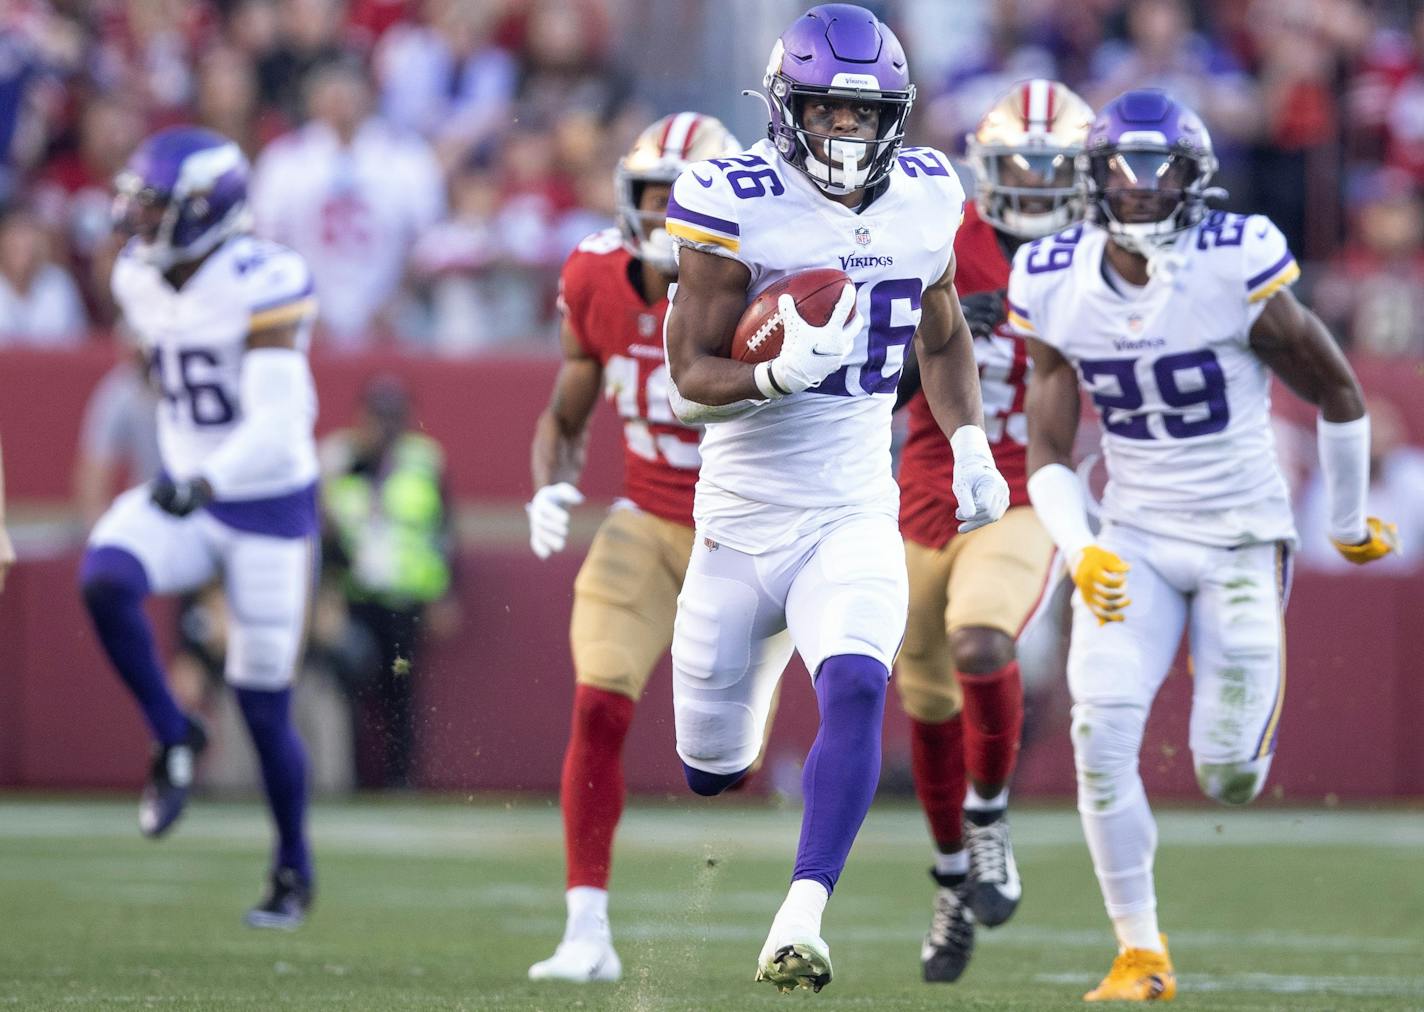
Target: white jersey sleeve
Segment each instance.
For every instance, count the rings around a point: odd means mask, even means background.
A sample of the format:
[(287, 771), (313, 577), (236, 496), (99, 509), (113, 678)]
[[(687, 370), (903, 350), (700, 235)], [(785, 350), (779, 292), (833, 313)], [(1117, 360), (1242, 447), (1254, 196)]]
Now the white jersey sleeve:
[(1300, 276), (1300, 269), (1281, 231), (1265, 215), (1252, 215), (1241, 221), (1242, 233), (1242, 283), (1248, 307), (1248, 319), (1252, 324), (1259, 317), (1269, 299), (1283, 288), (1293, 284)]
[[(748, 262), (742, 249), (738, 192), (751, 193), (758, 185), (764, 191), (769, 185), (774, 192), (783, 185), (773, 169), (759, 175), (758, 165), (765, 165), (765, 160), (754, 154), (748, 154), (696, 163), (684, 170), (674, 184), (667, 208), (666, 227), (678, 251), (685, 247), (742, 262), (755, 273), (755, 264)], [(741, 191), (734, 191), (733, 186), (741, 186)]]
[(317, 303), (312, 275), (304, 259), (296, 252), (272, 242), (256, 241), (246, 260), (238, 260), (237, 267), (244, 298), (248, 308), (248, 331), (252, 333), (297, 324), (299, 328), (298, 350), (306, 350), (317, 313)]

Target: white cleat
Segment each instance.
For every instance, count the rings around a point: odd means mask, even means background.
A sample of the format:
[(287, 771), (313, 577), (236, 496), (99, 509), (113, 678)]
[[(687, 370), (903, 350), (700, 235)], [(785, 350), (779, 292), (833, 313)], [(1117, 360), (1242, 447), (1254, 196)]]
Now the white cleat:
[(561, 981), (577, 983), (602, 982), (615, 982), (621, 979), (621, 961), (608, 938), (566, 940), (560, 943), (551, 957), (529, 967), (528, 976), (531, 981)]
[(832, 969), (828, 944), (815, 933), (777, 932), (774, 926), (760, 957), (754, 981), (768, 981), (777, 987), (780, 992), (788, 993), (800, 986), (817, 993), (832, 980)]

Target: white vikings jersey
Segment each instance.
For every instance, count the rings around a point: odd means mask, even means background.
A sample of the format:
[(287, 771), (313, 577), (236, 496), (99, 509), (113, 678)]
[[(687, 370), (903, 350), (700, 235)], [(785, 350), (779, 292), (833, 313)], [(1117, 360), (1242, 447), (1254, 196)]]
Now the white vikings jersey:
[(1249, 332), (1270, 297), (1300, 275), (1282, 234), (1267, 218), (1215, 211), (1182, 235), (1145, 288), (1136, 290), (1110, 274), (1104, 259), (1108, 233), (1093, 225), (1080, 225), (1020, 248), (1014, 260), (1008, 291), (1011, 324), (1018, 332), (1054, 347), (1072, 364), (1101, 415), (1108, 482), (1102, 503), (1108, 520), (1209, 545), (1226, 546), (1295, 538), (1288, 493), (1278, 466), (1270, 422), (1269, 371), (1249, 347)]
[[(157, 410), (160, 451), (164, 468), (176, 481), (192, 477), (242, 420), (239, 379), (247, 335), (254, 330), (299, 322), (298, 348), (306, 352), (316, 308), (311, 275), (300, 255), (274, 242), (238, 235), (216, 249), (179, 291), (172, 288), (159, 270), (136, 258), (127, 247), (116, 261), (111, 282), (114, 298), (148, 354), (150, 371), (163, 397)], [(310, 486), (319, 474), (314, 439), (308, 434), (306, 444), (295, 458), (227, 493), (228, 499), (247, 500), (274, 497)]]
[(945, 156), (929, 148), (904, 148), (883, 192), (859, 213), (827, 198), (801, 172), (784, 164), (769, 141), (761, 141), (741, 155), (693, 164), (676, 181), (667, 211), (667, 229), (679, 245), (738, 260), (751, 271), (748, 300), (785, 276), (807, 269), (839, 267), (857, 284), (856, 312), (862, 327), (842, 368), (812, 389), (771, 402), (742, 417), (708, 424), (701, 446), (702, 466), (694, 515), (700, 529), (743, 551), (761, 551), (794, 537), (796, 521), (787, 510), (898, 511), (898, 489), (891, 472), (891, 415), (905, 351), (921, 319), (921, 294), (947, 271), (965, 195)]

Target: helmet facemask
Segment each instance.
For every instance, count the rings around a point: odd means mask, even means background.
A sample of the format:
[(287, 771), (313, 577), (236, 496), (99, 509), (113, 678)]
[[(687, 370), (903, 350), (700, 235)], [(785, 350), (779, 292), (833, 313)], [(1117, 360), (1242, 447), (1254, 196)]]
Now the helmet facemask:
[[(913, 103), (915, 91), (913, 84), (903, 91), (884, 91), (869, 87), (822, 87), (796, 83), (781, 72), (767, 74), (765, 82), (772, 111), (769, 135), (782, 157), (809, 177), (824, 192), (841, 195), (875, 185), (887, 177), (904, 138), (905, 123)], [(870, 110), (874, 118), (874, 128), (869, 137), (830, 133), (811, 129), (806, 123), (807, 111), (815, 102), (828, 100), (851, 105), (858, 121), (863, 118), (860, 110)]]
[(665, 227), (666, 211), (666, 199), (660, 210), (645, 210), (640, 207), (645, 192), (650, 184), (671, 187), (681, 168), (666, 171), (632, 172), (620, 165), (615, 174), (617, 217), (625, 248), (633, 255), (669, 277), (676, 277), (677, 269), (672, 240)]
[(1217, 161), (1209, 152), (1187, 151), (1149, 144), (1139, 145), (1120, 144), (1091, 150), (1079, 156), (1078, 169), (1094, 218), (1119, 246), (1150, 260), (1153, 255), (1174, 245), (1180, 234), (1195, 225), (1204, 214), (1207, 189)]
[(978, 179), (977, 201), (981, 217), (997, 229), (1020, 239), (1030, 240), (1053, 234), (1071, 225), (1082, 217), (1083, 200), (1076, 176), (1075, 159), (1076, 149), (1046, 147), (1030, 150), (1017, 147), (980, 145), (971, 134), (967, 153)]

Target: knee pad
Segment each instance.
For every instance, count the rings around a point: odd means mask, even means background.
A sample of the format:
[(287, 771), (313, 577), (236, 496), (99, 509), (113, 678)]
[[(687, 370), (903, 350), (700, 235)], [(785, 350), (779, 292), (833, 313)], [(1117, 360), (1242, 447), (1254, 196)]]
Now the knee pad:
[(887, 689), (889, 676), (888, 669), (878, 660), (871, 656), (859, 655), (838, 655), (826, 659), (820, 666), (816, 675), (817, 694), (824, 699), (832, 698), (844, 704), (864, 706), (882, 703)]
[(141, 562), (131, 553), (114, 545), (90, 546), (86, 551), (81, 562), (79, 577), (81, 592), (91, 608), (119, 599), (141, 599), (149, 593), (149, 580)]
[(751, 707), (733, 700), (705, 700), (674, 697), (674, 709), (677, 750), (684, 763), (695, 762), (698, 768), (721, 775), (736, 774), (740, 776), (755, 760), (760, 750), (763, 729)]
[(1138, 768), (1138, 759), (1147, 716), (1144, 708), (1134, 705), (1106, 705), (1078, 703), (1072, 709), (1072, 735), (1077, 773), (1080, 810), (1103, 814), (1114, 811), (1131, 802), (1142, 789)]
[(1224, 763), (1209, 763), (1198, 760), (1195, 765), (1198, 783), (1204, 794), (1220, 803), (1228, 805), (1245, 805), (1254, 800), (1263, 789), (1273, 757), (1268, 755), (1257, 759)]

